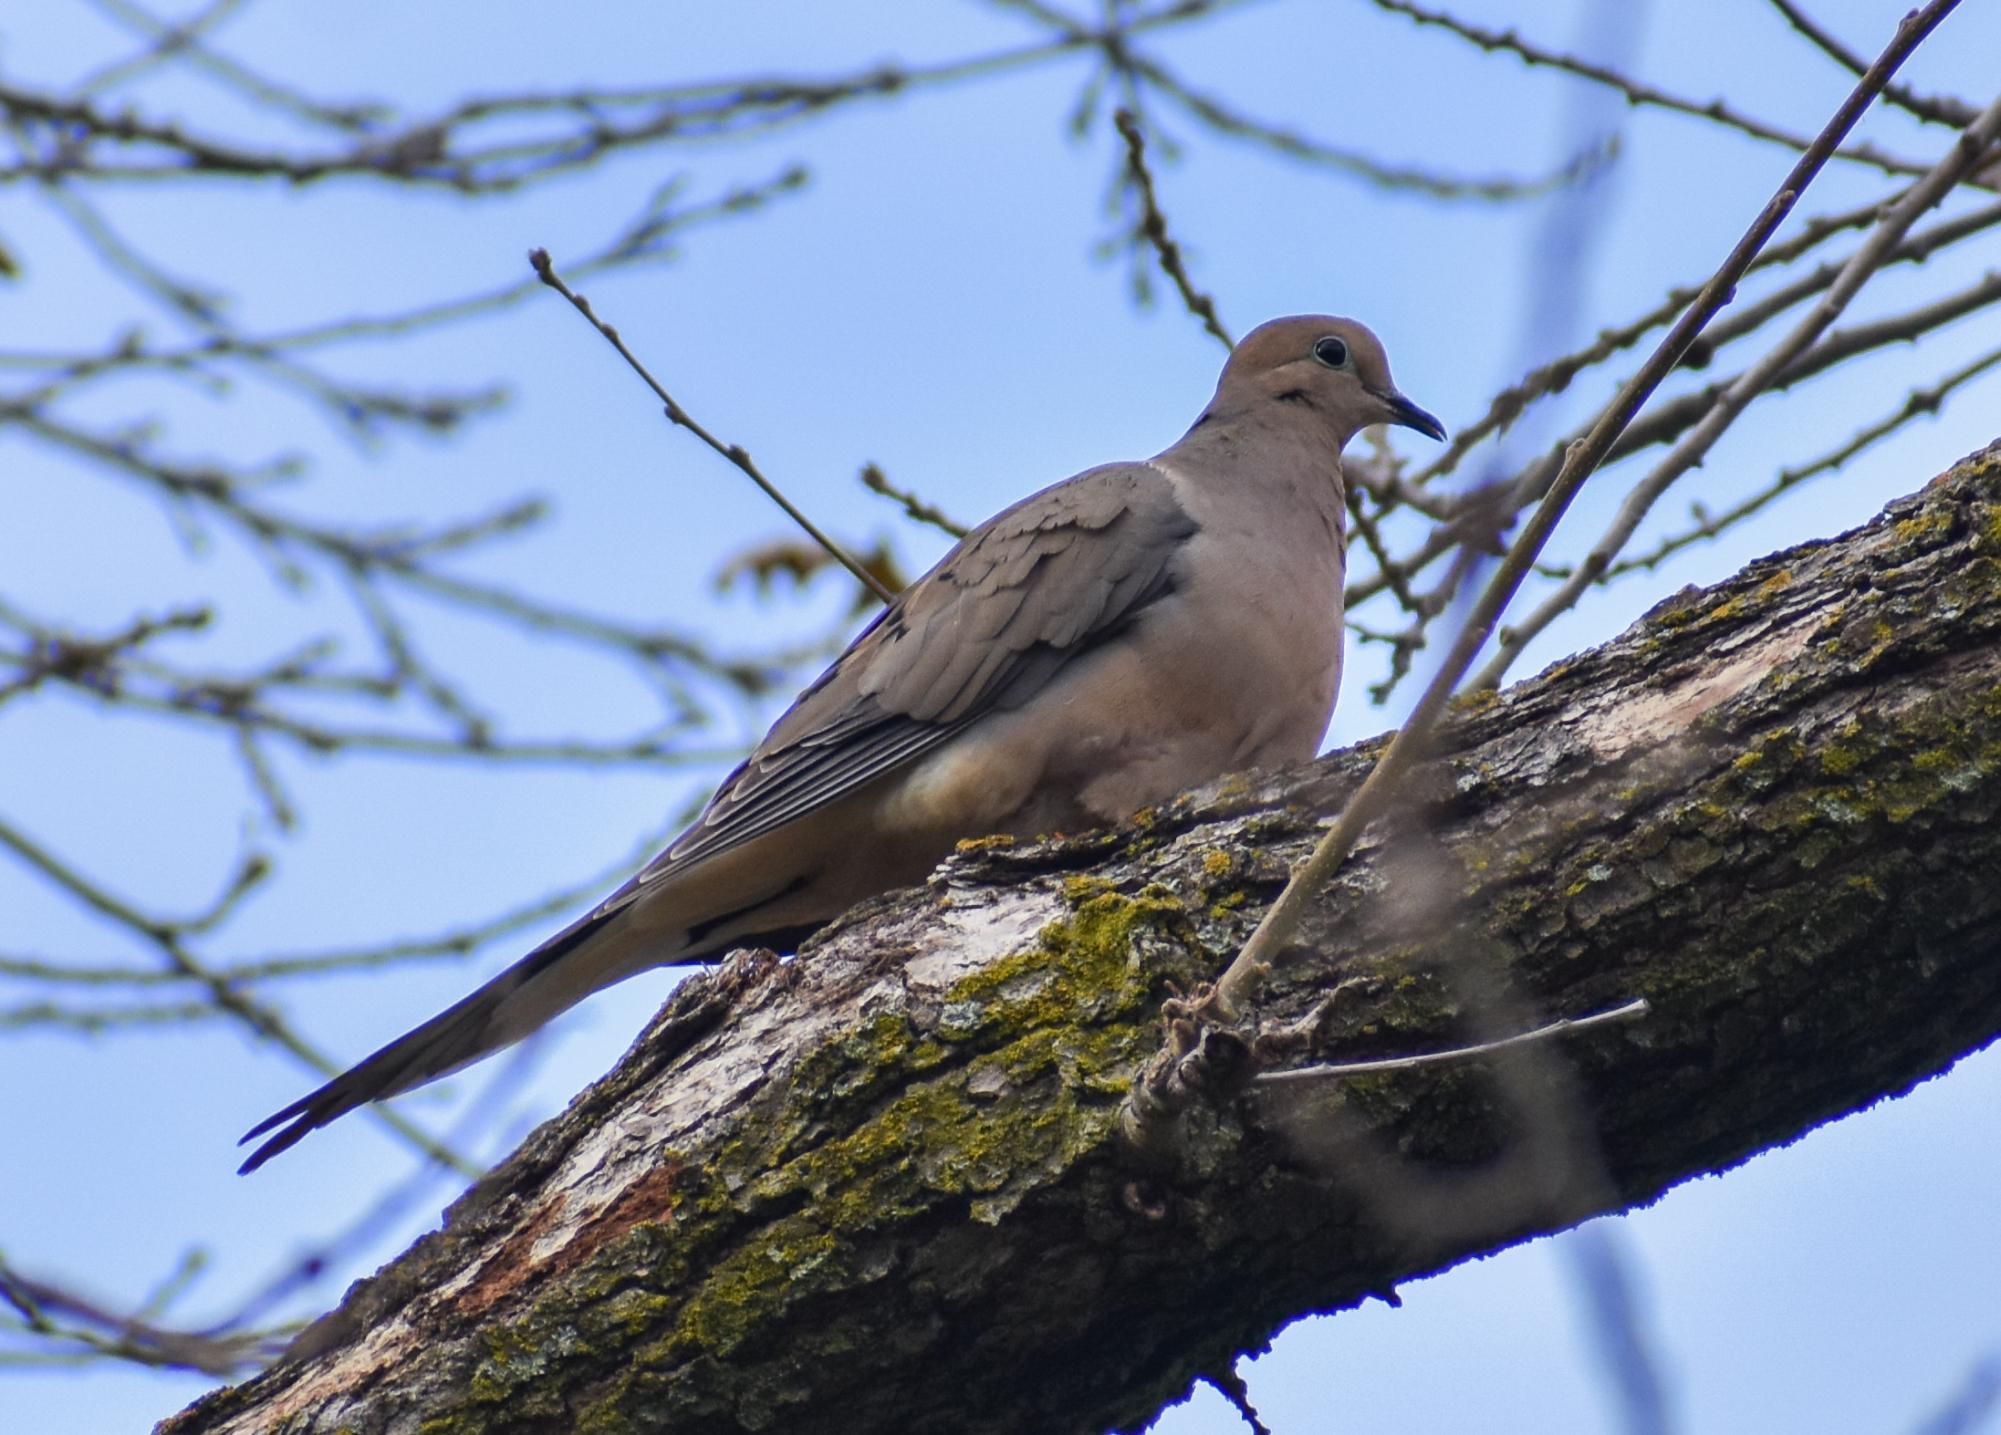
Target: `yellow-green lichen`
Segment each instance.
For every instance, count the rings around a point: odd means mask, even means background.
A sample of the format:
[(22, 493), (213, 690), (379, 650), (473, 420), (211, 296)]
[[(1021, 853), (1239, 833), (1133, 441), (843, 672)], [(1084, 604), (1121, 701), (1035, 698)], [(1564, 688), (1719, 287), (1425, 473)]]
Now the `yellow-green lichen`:
[(992, 834), (986, 836), (964, 839), (955, 843), (955, 851), (960, 854), (976, 854), (994, 850), (1001, 850), (1013, 847), (1017, 844), (1017, 838), (1008, 834)]
[(1949, 536), (1955, 521), (1954, 516), (1946, 505), (1927, 506), (1911, 517), (1896, 522), (1893, 527), (1894, 534), (1901, 541), (1912, 544), (1926, 543)]
[(1866, 758), (1856, 746), (1849, 744), (1831, 743), (1820, 750), (1819, 761), (1822, 770), (1833, 775), (1845, 775), (1852, 772), (1862, 765)]
[(1224, 895), (1210, 904), (1209, 911), (1211, 918), (1218, 921), (1228, 921), (1231, 915), (1245, 906), (1249, 899), (1249, 892), (1240, 889)]
[(981, 1027), (1000, 1022), (1010, 1027), (1055, 1025), (1074, 1021), (1079, 1014), (1109, 1012), (1143, 996), (1153, 983), (1140, 969), (1133, 950), (1134, 935), (1143, 927), (1179, 925), (1184, 916), (1180, 902), (1167, 890), (1154, 885), (1135, 897), (1124, 896), (1103, 880), (1083, 878), (1066, 885), (1066, 898), (1075, 909), (1068, 918), (1044, 927), (1034, 948), (996, 961), (956, 983), (947, 993), (948, 1004), (977, 1003), (982, 1010)]
[(1065, 899), (1074, 909), (1100, 896), (1117, 891), (1115, 885), (1109, 879), (1089, 874), (1081, 874), (1068, 877), (1064, 880), (1063, 889)]

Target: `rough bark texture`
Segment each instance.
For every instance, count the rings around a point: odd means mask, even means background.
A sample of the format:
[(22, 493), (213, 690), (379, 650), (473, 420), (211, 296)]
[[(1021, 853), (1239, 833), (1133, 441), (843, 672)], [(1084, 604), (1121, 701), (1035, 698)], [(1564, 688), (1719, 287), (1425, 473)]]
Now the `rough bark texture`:
[(1266, 1018), (1295, 1018), (1348, 978), (1318, 1053), (1336, 1060), (1433, 1049), (1487, 1028), (1648, 998), (1648, 1017), (1549, 1043), (1542, 1058), (1238, 1093), (1192, 1114), (1174, 1164), (1141, 1170), (1115, 1136), (1115, 1111), (1137, 1066), (1159, 1046), (1162, 998), (1218, 971), (1377, 749), (1369, 743), (1289, 773), (1228, 780), (1118, 832), (1024, 848), (972, 844), (929, 884), (854, 912), (792, 963), (745, 954), (684, 985), (623, 1063), (452, 1208), (445, 1227), (353, 1291), (280, 1366), (167, 1422), (170, 1432), (1092, 1431), (1133, 1425), (1300, 1314), (1348, 1307), (1403, 1280), (1725, 1167), (1939, 1072), (2001, 1030), (2001, 443), (1853, 534), (1773, 556), (1711, 591), (1684, 590), (1618, 640), (1458, 713), (1429, 772), (1343, 871), (1267, 991)]

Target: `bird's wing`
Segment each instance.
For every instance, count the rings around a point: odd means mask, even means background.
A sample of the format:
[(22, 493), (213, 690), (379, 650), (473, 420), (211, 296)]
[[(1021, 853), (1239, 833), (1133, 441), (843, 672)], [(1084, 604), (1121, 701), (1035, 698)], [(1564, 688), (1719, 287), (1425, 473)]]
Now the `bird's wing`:
[(1174, 584), (1173, 558), (1197, 527), (1178, 504), (1166, 476), (1148, 464), (1120, 464), (1093, 469), (1017, 503), (970, 533), (941, 563), (905, 591), (803, 694), (741, 766), (727, 778), (694, 825), (606, 904), (629, 901), (656, 880), (771, 831), (911, 762), (990, 713), (1022, 707), (1065, 666), (1116, 634)]

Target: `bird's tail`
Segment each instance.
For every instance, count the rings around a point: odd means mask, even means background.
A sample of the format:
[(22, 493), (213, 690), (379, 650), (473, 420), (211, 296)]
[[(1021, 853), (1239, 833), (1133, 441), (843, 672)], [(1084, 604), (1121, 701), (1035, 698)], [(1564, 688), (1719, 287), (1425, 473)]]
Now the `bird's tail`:
[[(597, 989), (669, 957), (654, 951), (648, 960), (633, 960), (631, 937), (620, 940), (623, 914), (599, 909), (557, 935), (456, 1004), (393, 1041), (306, 1096), (268, 1117), (240, 1138), (239, 1146), (275, 1130), (239, 1167), (239, 1174), (250, 1173), (318, 1128), (367, 1103), (395, 1096), (458, 1070), (524, 1037)], [(577, 955), (587, 943), (598, 948), (583, 963), (562, 960)]]

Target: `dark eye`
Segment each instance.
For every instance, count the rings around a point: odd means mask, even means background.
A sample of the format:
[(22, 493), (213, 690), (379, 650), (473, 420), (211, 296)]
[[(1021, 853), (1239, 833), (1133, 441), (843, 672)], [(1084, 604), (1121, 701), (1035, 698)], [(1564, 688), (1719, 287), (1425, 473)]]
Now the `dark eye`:
[(1338, 337), (1328, 336), (1317, 340), (1313, 347), (1313, 355), (1318, 361), (1331, 368), (1340, 369), (1347, 366), (1350, 356), (1348, 345)]

